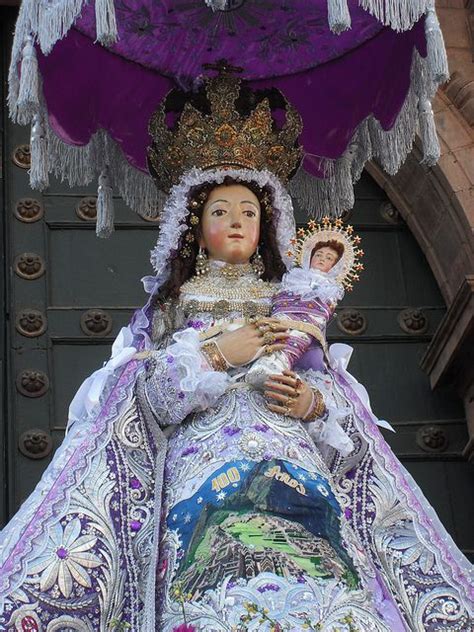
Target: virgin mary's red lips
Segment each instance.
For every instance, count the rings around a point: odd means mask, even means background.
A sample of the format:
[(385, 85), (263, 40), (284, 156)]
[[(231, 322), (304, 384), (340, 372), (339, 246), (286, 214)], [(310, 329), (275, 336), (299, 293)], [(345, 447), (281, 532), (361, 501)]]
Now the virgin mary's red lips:
[(243, 235), (239, 234), (232, 234), (228, 235), (228, 238), (238, 238), (243, 239), (244, 237)]

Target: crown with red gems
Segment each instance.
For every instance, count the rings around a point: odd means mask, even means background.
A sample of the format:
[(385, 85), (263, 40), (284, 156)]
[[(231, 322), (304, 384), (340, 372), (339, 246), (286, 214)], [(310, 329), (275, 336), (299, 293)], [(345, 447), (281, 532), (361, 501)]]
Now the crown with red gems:
[(314, 220), (309, 221), (306, 228), (302, 227), (297, 232), (297, 237), (291, 240), (288, 255), (294, 258), (296, 265), (305, 268), (309, 268), (314, 247), (320, 242), (337, 241), (343, 246), (344, 252), (336, 265), (340, 266), (340, 271), (336, 277), (336, 281), (349, 291), (353, 289), (353, 283), (359, 280), (359, 272), (365, 268), (359, 259), (365, 254), (359, 247), (362, 238), (354, 234), (353, 226), (345, 225), (341, 219), (332, 220), (325, 216), (319, 224)]

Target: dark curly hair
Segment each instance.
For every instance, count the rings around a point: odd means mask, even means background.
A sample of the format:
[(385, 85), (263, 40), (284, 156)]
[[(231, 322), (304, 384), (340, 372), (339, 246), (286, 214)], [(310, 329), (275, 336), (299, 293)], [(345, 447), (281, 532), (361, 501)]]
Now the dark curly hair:
[[(193, 224), (190, 220), (193, 215), (201, 219), (204, 206), (211, 191), (219, 185), (213, 182), (207, 182), (191, 188), (188, 197), (188, 206), (190, 213), (187, 218), (187, 229), (182, 236), (178, 252), (170, 263), (170, 275), (167, 281), (160, 289), (155, 300), (160, 304), (169, 298), (178, 298), (181, 287), (195, 272), (196, 257), (199, 251), (200, 223)], [(271, 191), (266, 187), (260, 187), (256, 182), (241, 182), (231, 177), (227, 176), (222, 183), (225, 187), (237, 184), (244, 186), (254, 193), (261, 205), (259, 252), (262, 258), (265, 270), (261, 278), (267, 281), (280, 280), (286, 269), (281, 257), (277, 243), (271, 215), (265, 212), (268, 198), (271, 199)], [(184, 248), (186, 252), (186, 256), (179, 255)]]

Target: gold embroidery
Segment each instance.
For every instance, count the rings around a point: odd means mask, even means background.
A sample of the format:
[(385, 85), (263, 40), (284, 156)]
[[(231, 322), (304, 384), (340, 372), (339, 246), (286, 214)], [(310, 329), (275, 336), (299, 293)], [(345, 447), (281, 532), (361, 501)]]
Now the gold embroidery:
[(301, 495), (306, 495), (306, 491), (304, 485), (295, 479), (291, 477), (288, 473), (282, 472), (280, 466), (274, 466), (268, 470), (264, 472), (264, 475), (269, 478), (274, 478), (278, 481), (283, 483), (294, 489)]

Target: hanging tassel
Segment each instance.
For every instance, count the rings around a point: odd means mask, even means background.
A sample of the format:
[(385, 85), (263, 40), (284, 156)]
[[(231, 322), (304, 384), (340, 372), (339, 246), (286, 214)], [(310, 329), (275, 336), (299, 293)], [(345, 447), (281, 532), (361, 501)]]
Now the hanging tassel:
[(114, 0), (95, 0), (96, 32), (96, 41), (98, 41), (105, 46), (109, 46), (117, 42), (118, 36), (116, 17), (115, 13)]
[(440, 147), (435, 124), (433, 112), (430, 100), (425, 96), (420, 98), (418, 109), (419, 109), (419, 131), (423, 148), (423, 157), (422, 164), (429, 166), (436, 164), (440, 156)]
[(22, 57), (20, 73), (20, 81), (18, 98), (16, 119), (19, 124), (25, 125), (31, 122), (34, 115), (39, 111), (39, 87), (38, 64), (32, 35), (26, 37), (22, 53)]
[(347, 0), (328, 0), (328, 21), (330, 29), (334, 34), (339, 34), (351, 28), (351, 18), (347, 2)]
[(114, 214), (113, 191), (111, 185), (107, 167), (101, 173), (99, 177), (99, 181), (97, 203), (97, 214), (96, 233), (98, 237), (107, 238), (111, 235), (114, 230)]
[(427, 11), (425, 22), (425, 33), (427, 44), (427, 60), (430, 71), (431, 77), (436, 84), (444, 83), (449, 80), (449, 70), (446, 50), (439, 22), (435, 10), (434, 6), (430, 6)]
[(30, 145), (31, 159), (31, 166), (29, 171), (30, 181), (30, 186), (34, 189), (43, 190), (49, 186), (48, 164), (47, 143), (46, 133), (43, 126), (40, 114), (36, 113), (33, 117), (31, 129)]

